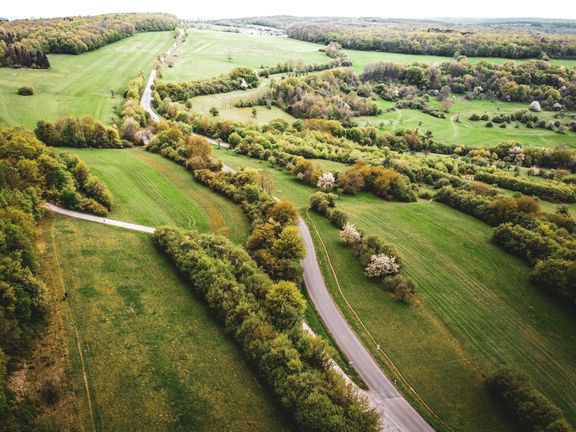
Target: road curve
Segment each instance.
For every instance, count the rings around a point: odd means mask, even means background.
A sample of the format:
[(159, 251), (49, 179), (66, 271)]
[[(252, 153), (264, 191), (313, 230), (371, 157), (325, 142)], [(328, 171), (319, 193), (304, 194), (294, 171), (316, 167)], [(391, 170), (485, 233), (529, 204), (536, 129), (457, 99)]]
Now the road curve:
[[(300, 217), (298, 226), (305, 245), (306, 255), (301, 263), (303, 268), (305, 284), (310, 297), (324, 325), (340, 350), (367, 385), (369, 391), (359, 391), (367, 396), (372, 406), (379, 412), (381, 419), (381, 427), (383, 431), (422, 432), (430, 432), (435, 431), (398, 391), (392, 382), (385, 374), (355, 333), (332, 298), (328, 289), (325, 284), (317, 259), (314, 245), (311, 234), (304, 220)], [(151, 87), (156, 76), (156, 70), (152, 70), (140, 104), (150, 115), (153, 120), (158, 121), (161, 117), (151, 108)], [(210, 143), (227, 148), (229, 144), (205, 137)]]

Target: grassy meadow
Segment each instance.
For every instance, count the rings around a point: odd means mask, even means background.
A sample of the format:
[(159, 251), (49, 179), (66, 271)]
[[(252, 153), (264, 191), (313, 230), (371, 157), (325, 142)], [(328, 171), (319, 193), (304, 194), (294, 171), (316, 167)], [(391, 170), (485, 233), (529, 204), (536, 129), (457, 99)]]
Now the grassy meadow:
[[(79, 403), (76, 430), (117, 431), (153, 430), (158, 431), (287, 431), (292, 429), (282, 412), (248, 366), (241, 351), (225, 334), (203, 302), (194, 297), (186, 285), (177, 275), (172, 266), (154, 247), (148, 235), (88, 222), (57, 216), (48, 216), (39, 244), (43, 266), (43, 272), (51, 296), (60, 298), (65, 291), (69, 293), (68, 303), (60, 303), (64, 309), (68, 332), (69, 367), (76, 399)], [(84, 378), (89, 391), (89, 400), (84, 385)]]
[[(561, 134), (545, 129), (529, 129), (523, 124), (514, 121), (504, 129), (495, 124), (493, 128), (485, 127), (486, 121), (472, 121), (468, 118), (474, 113), (479, 114), (488, 113), (491, 118), (498, 114), (510, 113), (527, 108), (527, 104), (497, 101), (474, 100), (470, 101), (458, 96), (445, 119), (440, 119), (416, 110), (408, 109), (397, 110), (375, 116), (358, 118), (359, 124), (370, 124), (378, 127), (382, 130), (391, 132), (399, 128), (417, 128), (422, 131), (431, 130), (437, 141), (442, 143), (466, 146), (494, 146), (505, 140), (515, 141), (527, 146), (544, 147), (551, 148), (562, 144), (576, 148), (576, 133), (569, 131), (565, 134)], [(394, 106), (394, 103), (380, 99), (376, 101), (383, 110)], [(552, 119), (553, 113), (543, 111), (537, 115), (547, 121)], [(431, 99), (431, 105), (437, 102)], [(516, 124), (520, 124), (518, 128), (514, 128)]]
[[(219, 111), (219, 118), (232, 121), (240, 121), (249, 124), (261, 125), (266, 124), (275, 119), (282, 119), (291, 122), (297, 119), (276, 106), (272, 106), (269, 110), (266, 106), (259, 106), (255, 107), (257, 111), (256, 117), (253, 116), (251, 107), (235, 107), (236, 102), (240, 99), (249, 100), (257, 99), (265, 93), (270, 82), (270, 79), (262, 79), (258, 88), (253, 89), (199, 96), (192, 98), (192, 112), (210, 116), (209, 108), (216, 107)], [(180, 104), (182, 109), (185, 109), (184, 105)]]
[[(54, 119), (64, 114), (76, 116), (89, 115), (109, 124), (113, 113), (113, 107), (122, 103), (127, 82), (141, 71), (149, 73), (157, 56), (174, 42), (174, 32), (155, 32), (153, 33), (141, 33), (106, 46), (94, 51), (78, 55), (49, 55), (51, 68), (47, 70), (0, 68), (0, 122), (7, 125), (21, 125), (32, 129), (40, 119)], [(16, 93), (18, 88), (24, 86), (32, 86), (35, 92), (34, 96), (21, 96)]]
[[(351, 50), (345, 50), (352, 61), (354, 70), (358, 73), (362, 73), (366, 65), (382, 61), (398, 63), (404, 64), (417, 62), (422, 63), (439, 63), (452, 61), (453, 57), (448, 57), (428, 55), (407, 54), (371, 51)], [(468, 59), (473, 65), (482, 61), (498, 64), (502, 64), (512, 59), (489, 57), (469, 57)], [(571, 69), (576, 67), (576, 60), (556, 59), (551, 59), (551, 63), (556, 64), (563, 65)], [(511, 60), (514, 61), (526, 61), (524, 60)]]
[(204, 79), (225, 73), (236, 67), (248, 67), (257, 69), (263, 66), (272, 66), (280, 62), (292, 60), (296, 62), (300, 60), (306, 64), (325, 63), (330, 60), (325, 54), (319, 51), (321, 45), (289, 39), (285, 37), (252, 35), (236, 33), (190, 30), (186, 41), (176, 52), (175, 63), (172, 68), (164, 68), (162, 72), (164, 81), (180, 81)]
[(64, 149), (77, 155), (89, 165), (93, 173), (102, 179), (114, 195), (114, 202), (110, 218), (154, 227), (168, 225), (223, 235), (238, 243), (242, 243), (247, 235), (249, 228), (247, 220), (239, 208), (226, 199), (194, 181), (192, 175), (184, 168), (156, 154), (150, 153), (138, 148), (126, 150)]
[[(504, 430), (508, 428), (483, 388), (483, 375), (504, 364), (531, 375), (538, 388), (558, 404), (573, 422), (576, 417), (576, 366), (572, 360), (576, 354), (575, 321), (568, 311), (561, 308), (528, 282), (528, 266), (490, 243), (491, 228), (475, 219), (436, 202), (421, 201), (410, 204), (389, 203), (366, 194), (340, 197), (337, 204), (358, 227), (395, 245), (405, 264), (405, 271), (416, 283), (419, 294), (416, 304), (406, 307), (396, 302), (375, 283), (368, 280), (354, 257), (338, 238), (338, 231), (323, 218), (311, 213), (303, 213), (315, 237), (317, 253), (323, 266), (324, 276), (335, 298), (352, 325), (383, 366), (439, 429), (446, 429), (444, 422), (454, 429), (466, 431)], [(309, 196), (316, 190), (298, 182), (294, 176), (271, 168), (268, 164), (220, 149), (217, 154), (232, 168), (247, 166), (268, 170), (276, 179), (276, 194), (290, 199), (303, 209), (307, 207)], [(345, 303), (344, 295), (358, 314), (372, 337), (368, 335)], [(422, 406), (408, 385), (428, 404), (441, 421)], [(373, 337), (389, 357), (382, 356), (375, 350)], [(335, 277), (328, 268), (328, 256), (335, 270)], [(338, 290), (336, 277), (343, 291)]]

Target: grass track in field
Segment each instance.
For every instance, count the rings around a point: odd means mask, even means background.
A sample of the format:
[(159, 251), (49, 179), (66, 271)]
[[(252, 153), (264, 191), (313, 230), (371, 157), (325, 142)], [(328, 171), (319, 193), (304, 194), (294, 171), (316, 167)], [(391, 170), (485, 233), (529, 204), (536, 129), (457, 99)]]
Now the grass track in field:
[[(253, 68), (267, 67), (290, 60), (297, 61), (302, 60), (305, 64), (326, 63), (331, 59), (323, 53), (318, 51), (321, 45), (294, 40), (283, 37), (271, 36), (262, 36), (234, 33), (190, 30), (186, 42), (175, 52), (178, 56), (174, 67), (162, 69), (163, 79), (170, 81), (179, 81), (203, 79), (228, 72), (235, 67), (243, 66)], [(232, 57), (230, 62), (228, 56)]]
[[(45, 223), (40, 245), (44, 273), (51, 296), (61, 297), (64, 291), (68, 291), (70, 311), (79, 334), (98, 431), (139, 431), (144, 430), (167, 431), (286, 431), (291, 429), (282, 413), (248, 367), (240, 349), (227, 338), (204, 304), (193, 296), (168, 262), (153, 246), (149, 236), (113, 227), (57, 216), (49, 216)], [(81, 430), (91, 430), (82, 380), (82, 367), (79, 361), (73, 336), (74, 332), (70, 330), (71, 371), (80, 407)], [(63, 277), (62, 282), (56, 277), (59, 271)]]
[[(344, 293), (367, 327), (409, 382), (432, 408), (455, 429), (465, 431), (506, 430), (482, 386), (482, 374), (501, 364), (505, 364), (529, 374), (541, 390), (563, 409), (573, 423), (576, 418), (576, 364), (572, 361), (576, 356), (576, 322), (570, 314), (529, 284), (527, 278), (529, 267), (490, 243), (491, 228), (477, 220), (438, 203), (421, 201), (413, 204), (388, 203), (366, 194), (356, 196), (340, 198), (337, 205), (351, 217), (351, 221), (370, 234), (378, 235), (396, 246), (405, 264), (406, 272), (416, 283), (419, 294), (419, 303), (409, 308), (398, 304), (376, 284), (366, 279), (361, 268), (350, 252), (338, 239), (337, 231), (321, 217), (310, 213), (328, 249)], [(276, 178), (277, 194), (291, 199), (301, 208), (307, 207), (309, 197), (315, 190), (296, 181), (293, 176), (269, 167), (266, 163), (221, 150), (217, 154), (234, 169), (244, 165), (267, 170)], [(325, 257), (319, 253), (324, 275), (336, 299), (358, 333), (375, 353), (367, 337), (346, 307), (327, 268)], [(316, 237), (317, 252), (322, 250)]]
[(65, 149), (61, 151), (70, 151), (77, 155), (89, 165), (94, 174), (101, 178), (114, 195), (114, 205), (109, 217), (149, 226), (170, 225), (193, 229), (203, 232), (211, 232), (226, 236), (237, 243), (242, 243), (246, 237), (249, 229), (247, 220), (239, 208), (224, 198), (196, 182), (187, 170), (159, 155), (150, 153), (138, 148), (124, 150)]
[[(156, 57), (173, 43), (173, 32), (154, 32), (138, 34), (94, 51), (78, 55), (49, 55), (51, 69), (44, 70), (0, 68), (0, 122), (10, 125), (21, 125), (33, 129), (38, 121), (44, 119), (53, 120), (63, 114), (75, 116), (90, 115), (109, 124), (114, 105), (120, 105), (127, 82), (141, 71), (148, 74)], [(22, 86), (32, 86), (36, 94), (26, 97), (17, 95), (16, 90)]]

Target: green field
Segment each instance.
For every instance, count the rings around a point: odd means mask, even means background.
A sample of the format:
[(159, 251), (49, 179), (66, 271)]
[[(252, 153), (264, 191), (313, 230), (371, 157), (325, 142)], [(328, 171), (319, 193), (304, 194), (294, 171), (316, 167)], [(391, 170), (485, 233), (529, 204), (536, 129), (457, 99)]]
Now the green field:
[[(419, 55), (370, 51), (350, 50), (345, 50), (352, 61), (354, 70), (358, 73), (362, 73), (366, 65), (382, 61), (406, 64), (415, 62), (424, 63), (434, 63), (449, 62), (455, 60), (451, 57), (447, 57), (427, 55)], [(473, 65), (482, 61), (486, 61), (491, 63), (502, 64), (510, 59), (491, 57), (469, 57), (468, 59)], [(552, 59), (551, 63), (564, 65), (570, 68), (576, 67), (576, 60)], [(514, 60), (517, 61), (525, 61), (523, 60)]]
[[(193, 296), (168, 262), (154, 247), (148, 235), (103, 225), (51, 215), (45, 222), (40, 245), (44, 276), (52, 296), (61, 297), (64, 291), (69, 293), (68, 303), (59, 303), (66, 309), (65, 318), (68, 327), (71, 381), (79, 407), (74, 430), (119, 431), (252, 431), (291, 430), (287, 420), (247, 364), (241, 351), (225, 334), (202, 302)], [(84, 372), (90, 395), (90, 404), (84, 386)], [(90, 411), (96, 424), (93, 429)]]
[(63, 149), (77, 155), (89, 165), (93, 173), (102, 179), (114, 195), (114, 205), (109, 217), (129, 222), (150, 226), (171, 225), (224, 235), (238, 243), (242, 243), (247, 235), (249, 229), (247, 220), (239, 208), (224, 198), (196, 182), (186, 169), (158, 155), (135, 148), (127, 150)]
[(261, 36), (235, 33), (189, 30), (187, 41), (176, 51), (175, 63), (172, 68), (164, 68), (162, 72), (164, 80), (171, 81), (197, 80), (211, 77), (228, 72), (235, 67), (244, 66), (252, 68), (259, 68), (263, 66), (272, 66), (280, 62), (302, 60), (305, 64), (320, 63), (327, 63), (330, 59), (319, 50), (320, 45), (274, 36)]
[[(418, 303), (408, 308), (398, 304), (376, 284), (367, 280), (355, 259), (338, 239), (336, 229), (314, 214), (312, 218), (326, 247), (344, 294), (372, 335), (388, 355), (406, 380), (437, 414), (454, 429), (464, 431), (507, 430), (483, 387), (483, 374), (503, 363), (529, 374), (540, 389), (564, 410), (571, 421), (576, 420), (576, 365), (572, 360), (576, 355), (576, 323), (570, 314), (528, 283), (529, 267), (490, 243), (491, 228), (477, 220), (438, 203), (423, 201), (412, 204), (389, 203), (364, 194), (352, 197), (342, 197), (337, 206), (350, 215), (352, 222), (370, 234), (374, 234), (395, 245), (405, 263), (405, 272), (417, 283)], [(306, 207), (313, 188), (302, 185), (291, 175), (271, 168), (265, 163), (221, 150), (217, 154), (233, 169), (244, 165), (267, 170), (275, 175), (277, 194), (291, 199), (301, 208)], [(408, 397), (414, 398), (388, 360), (379, 356), (369, 338), (347, 307), (326, 265), (326, 255), (317, 236), (317, 252), (324, 265), (324, 274), (335, 297), (351, 323), (385, 368), (398, 379)], [(435, 425), (445, 430), (439, 420)]]
[[(266, 106), (256, 106), (257, 113), (255, 118), (252, 113), (252, 108), (248, 107), (240, 108), (234, 106), (239, 99), (252, 100), (259, 98), (265, 93), (270, 81), (269, 79), (262, 79), (258, 88), (246, 90), (242, 90), (226, 93), (220, 93), (195, 97), (191, 99), (192, 103), (191, 111), (205, 115), (209, 115), (210, 108), (215, 107), (219, 110), (219, 118), (232, 121), (240, 121), (249, 124), (261, 125), (266, 124), (275, 119), (282, 119), (291, 122), (297, 119), (276, 106), (272, 106), (269, 110)], [(182, 103), (180, 108), (185, 109)]]
[[(527, 108), (527, 104), (509, 102), (477, 100), (470, 101), (458, 96), (445, 119), (440, 119), (416, 110), (404, 109), (381, 114), (377, 116), (357, 118), (360, 124), (369, 124), (380, 127), (383, 131), (393, 131), (399, 128), (418, 128), (422, 131), (431, 130), (437, 141), (442, 143), (466, 146), (493, 146), (505, 140), (517, 141), (524, 145), (551, 148), (563, 144), (576, 148), (576, 133), (568, 131), (565, 135), (545, 129), (529, 129), (523, 124), (513, 122), (504, 129), (497, 127), (487, 128), (484, 121), (470, 121), (469, 116), (474, 113), (481, 115), (486, 112), (491, 118), (500, 113), (510, 113)], [(379, 99), (377, 102), (382, 109), (393, 107), (394, 103)], [(552, 119), (553, 113), (549, 112), (542, 112), (537, 115), (547, 121)], [(431, 99), (431, 104), (438, 103)], [(519, 128), (515, 128), (516, 124), (520, 124)], [(560, 121), (568, 122), (567, 118)]]
[[(22, 125), (32, 129), (40, 119), (54, 119), (61, 115), (71, 115), (76, 116), (91, 115), (100, 120), (109, 123), (113, 113), (113, 106), (122, 104), (124, 91), (128, 81), (141, 71), (148, 74), (156, 57), (173, 43), (174, 32), (160, 32), (156, 33), (141, 33), (91, 52), (78, 55), (49, 55), (51, 69), (44, 70), (0, 68), (0, 122), (9, 125)], [(16, 90), (22, 86), (32, 86), (36, 94), (27, 97), (17, 95)]]

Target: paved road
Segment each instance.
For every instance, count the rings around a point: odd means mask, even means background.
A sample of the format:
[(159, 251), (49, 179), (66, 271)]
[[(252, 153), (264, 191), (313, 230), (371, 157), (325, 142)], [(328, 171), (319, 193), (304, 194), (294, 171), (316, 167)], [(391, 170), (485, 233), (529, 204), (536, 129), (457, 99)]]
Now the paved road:
[(91, 215), (62, 208), (50, 203), (46, 203), (44, 207), (52, 212), (71, 217), (88, 221), (110, 225), (151, 234), (155, 232), (155, 228), (111, 219)]
[[(368, 398), (372, 406), (380, 413), (382, 431), (425, 432), (434, 431), (431, 427), (398, 391), (373, 358), (350, 326), (330, 295), (322, 276), (317, 259), (313, 241), (309, 230), (305, 222), (300, 218), (299, 223), (299, 230), (305, 244), (306, 256), (302, 261), (305, 284), (313, 303), (325, 326), (333, 338), (338, 347), (361, 377), (369, 388), (369, 392), (363, 392)], [(156, 71), (152, 70), (141, 103), (145, 110), (150, 113), (152, 119), (158, 121), (160, 117), (153, 110), (150, 104), (151, 98), (150, 88), (156, 76)], [(205, 137), (210, 142), (226, 148), (230, 146), (226, 143), (217, 141), (212, 138)], [(231, 170), (228, 166), (224, 170)]]

